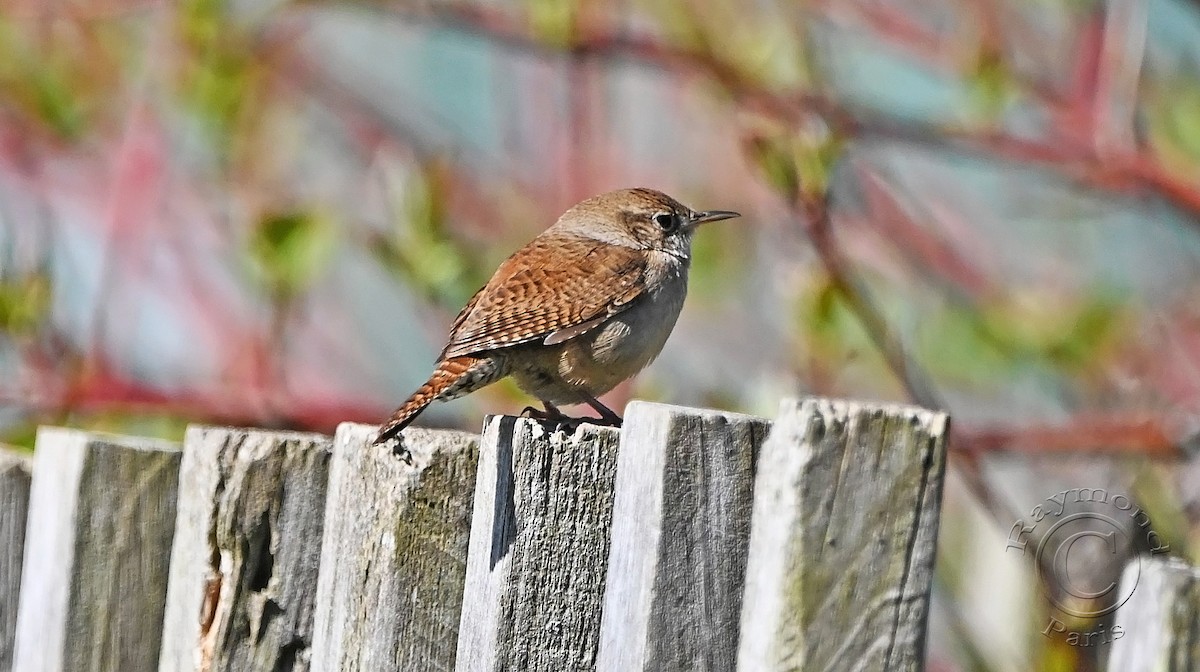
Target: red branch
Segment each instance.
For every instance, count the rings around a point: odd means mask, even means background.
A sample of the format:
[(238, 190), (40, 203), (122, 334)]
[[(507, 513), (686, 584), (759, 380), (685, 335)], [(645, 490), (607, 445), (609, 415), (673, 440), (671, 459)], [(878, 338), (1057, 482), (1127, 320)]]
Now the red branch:
[(1035, 454), (1062, 452), (1077, 452), (1084, 448), (1090, 454), (1134, 455), (1154, 459), (1180, 458), (1180, 437), (1173, 436), (1157, 418), (1142, 416), (1100, 415), (1082, 414), (1056, 425), (1031, 425), (1016, 427), (969, 427), (952, 431), (952, 443), (957, 449), (980, 453), (1002, 451)]

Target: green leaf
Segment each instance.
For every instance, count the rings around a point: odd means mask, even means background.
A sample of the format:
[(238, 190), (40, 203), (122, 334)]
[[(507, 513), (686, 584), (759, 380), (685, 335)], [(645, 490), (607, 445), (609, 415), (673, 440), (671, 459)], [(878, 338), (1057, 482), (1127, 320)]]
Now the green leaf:
[(16, 447), (21, 448), (30, 453), (34, 451), (37, 433), (40, 422), (23, 419), (12, 424), (8, 424), (0, 436), (0, 442), (9, 447)]
[(480, 259), (458, 240), (449, 226), (444, 206), (448, 197), (443, 184), (445, 178), (439, 162), (433, 161), (418, 174), (408, 175), (398, 181), (396, 212), (400, 215), (389, 235), (379, 236), (373, 241), (372, 250), (377, 259), (417, 291), (430, 297), (439, 303), (457, 310), (488, 278), (487, 273), (495, 266)]
[(547, 44), (564, 48), (571, 46), (575, 37), (579, 0), (527, 0), (526, 5), (534, 34)]
[(1075, 370), (1088, 366), (1101, 358), (1105, 349), (1112, 343), (1126, 321), (1122, 304), (1109, 295), (1102, 293), (1091, 297), (1062, 323), (1059, 331), (1047, 345), (1045, 351), (1052, 360), (1063, 368)]
[(179, 84), (183, 102), (212, 136), (213, 144), (222, 149), (228, 149), (235, 124), (244, 111), (257, 111), (261, 107), (254, 104), (260, 90), (252, 37), (228, 15), (226, 0), (189, 0), (180, 7), (177, 27), (182, 45)]
[(825, 195), (829, 187), (830, 178), (836, 163), (842, 155), (843, 141), (834, 134), (801, 135), (794, 146), (794, 153), (798, 170), (801, 190), (811, 198), (820, 198)]
[(329, 259), (334, 241), (334, 231), (330, 222), (314, 213), (305, 211), (292, 211), (270, 214), (262, 218), (255, 226), (249, 242), (249, 251), (253, 264), (265, 286), (277, 297), (290, 298), (302, 292), (314, 281)]
[(27, 31), (0, 16), (0, 96), (25, 107), (29, 112), (66, 140), (78, 139), (83, 134), (85, 123), (85, 106), (81, 90), (87, 87), (79, 79), (80, 64), (71, 60), (70, 51), (53, 44), (38, 46), (27, 39)]
[(84, 130), (84, 116), (81, 103), (73, 92), (67, 74), (61, 66), (55, 66), (53, 59), (50, 63), (37, 68), (32, 74), (36, 105), (42, 119), (64, 138), (71, 139), (78, 139)]
[(804, 288), (798, 296), (797, 314), (798, 328), (806, 337), (808, 347), (812, 349), (814, 357), (835, 361), (845, 359), (850, 353), (873, 349), (873, 345), (861, 322), (849, 307), (836, 285), (827, 278), (811, 278), (812, 284)]
[(754, 136), (748, 146), (748, 152), (752, 161), (756, 163), (775, 192), (788, 199), (792, 198), (797, 194), (800, 184), (800, 173), (789, 147), (778, 137)]
[(1195, 170), (1200, 163), (1200, 87), (1191, 79), (1166, 83), (1157, 94), (1148, 100), (1145, 109), (1151, 143), (1164, 159), (1182, 170)]
[(844, 141), (837, 135), (829, 130), (820, 120), (814, 119), (810, 128), (797, 131), (771, 130), (753, 135), (747, 145), (749, 158), (759, 166), (768, 182), (780, 196), (790, 199), (802, 194), (811, 198), (822, 198), (827, 191), (832, 172), (843, 151)]
[(1002, 55), (993, 49), (986, 48), (981, 51), (968, 78), (971, 99), (978, 114), (988, 121), (998, 121), (1001, 116), (1017, 97), (1018, 89), (1016, 81)]
[(39, 273), (33, 273), (20, 278), (0, 281), (0, 331), (13, 335), (30, 333), (40, 325), (48, 311), (51, 296), (50, 281), (46, 275)]

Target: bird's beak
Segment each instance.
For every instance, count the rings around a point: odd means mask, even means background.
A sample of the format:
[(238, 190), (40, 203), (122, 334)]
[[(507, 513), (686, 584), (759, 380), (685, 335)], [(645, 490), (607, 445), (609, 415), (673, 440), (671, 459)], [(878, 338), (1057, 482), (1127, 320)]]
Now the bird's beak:
[(715, 210), (710, 211), (692, 213), (689, 222), (689, 227), (693, 228), (703, 223), (723, 220), (740, 217), (740, 213), (731, 211)]

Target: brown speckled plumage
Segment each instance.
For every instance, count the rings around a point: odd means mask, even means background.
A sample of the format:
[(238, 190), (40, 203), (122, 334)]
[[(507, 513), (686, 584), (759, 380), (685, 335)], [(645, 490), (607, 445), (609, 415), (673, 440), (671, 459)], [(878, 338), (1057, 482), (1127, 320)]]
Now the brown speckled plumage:
[(493, 277), (465, 309), (462, 320), (453, 331), (441, 357), (450, 357), (538, 340), (553, 332), (586, 322), (598, 316), (615, 314), (634, 300), (643, 289), (643, 278), (646, 262), (643, 251), (612, 246), (598, 241), (577, 238), (539, 239), (519, 250), (502, 264)]
[(392, 416), (379, 433), (376, 444), (395, 436), (433, 401), (459, 397), (512, 374), (520, 386), (546, 404), (548, 412), (557, 413), (552, 404), (590, 403), (610, 420), (619, 419), (594, 399), (645, 366), (658, 354), (677, 317), (685, 295), (692, 231), (701, 222), (737, 216), (729, 212), (696, 213), (665, 194), (649, 189), (629, 189), (589, 198), (569, 210), (552, 226), (506, 260), (457, 316), (433, 374)]

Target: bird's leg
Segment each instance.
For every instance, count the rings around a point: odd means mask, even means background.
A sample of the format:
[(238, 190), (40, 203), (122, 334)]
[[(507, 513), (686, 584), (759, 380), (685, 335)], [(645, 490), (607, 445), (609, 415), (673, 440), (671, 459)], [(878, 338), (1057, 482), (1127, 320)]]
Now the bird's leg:
[(623, 419), (597, 399), (589, 395), (586, 402), (589, 406), (600, 414), (599, 422), (592, 423), (597, 424), (615, 427), (621, 427), (623, 423)]

